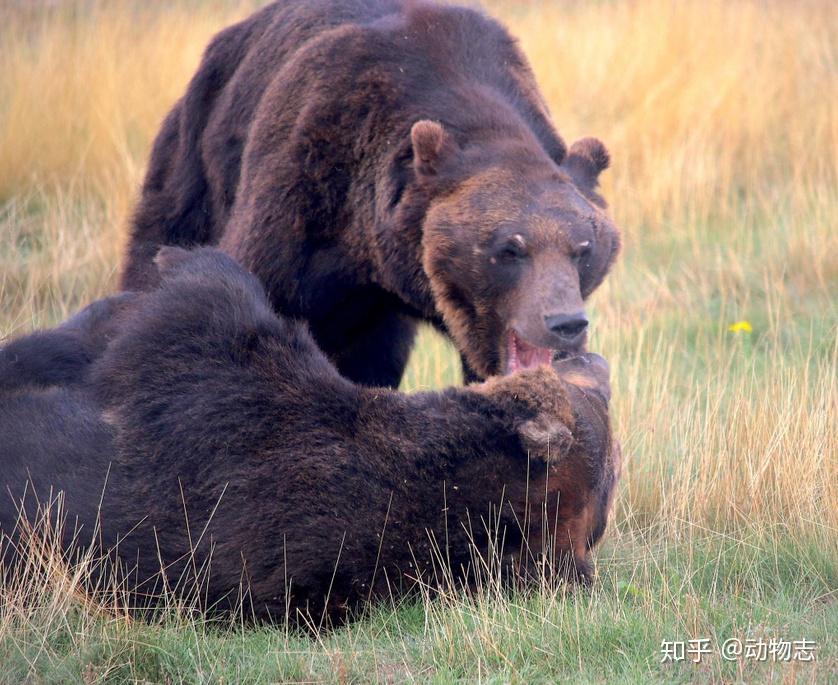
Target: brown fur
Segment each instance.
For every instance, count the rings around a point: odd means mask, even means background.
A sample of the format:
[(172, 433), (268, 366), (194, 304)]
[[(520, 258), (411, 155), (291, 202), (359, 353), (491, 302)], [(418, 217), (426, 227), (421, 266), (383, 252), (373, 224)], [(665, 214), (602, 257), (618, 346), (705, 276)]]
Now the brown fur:
[[(593, 354), (467, 387), (413, 395), (355, 385), (338, 374), (301, 324), (275, 315), (259, 282), (218, 250), (201, 249), (189, 254), (169, 247), (157, 261), (164, 277), (159, 288), (138, 297), (120, 318), (118, 334), (94, 361), (78, 387), (0, 389), (0, 490), (13, 496), (0, 498), (0, 530), (12, 531), (21, 494), (63, 492), (67, 518), (82, 526), (77, 542), (101, 545), (120, 561), (138, 602), (151, 601), (164, 585), (180, 597), (200, 589), (200, 607), (228, 612), (244, 593), (244, 613), (260, 618), (290, 616), (339, 621), (368, 600), (406, 592), (419, 580), (435, 586), (444, 567), (458, 584), (472, 582), (473, 556), (499, 555), (506, 573), (529, 572), (540, 565), (587, 581), (591, 576), (589, 548), (602, 534), (615, 481), (607, 413), (608, 391), (607, 365)], [(38, 349), (44, 350), (54, 332), (44, 332)], [(567, 382), (565, 376), (586, 379), (579, 387)], [(14, 344), (25, 351), (27, 338)], [(24, 509), (33, 514), (32, 497)]]
[[(291, 0), (271, 5), (216, 36), (184, 96), (169, 114), (157, 138), (135, 218), (122, 282), (125, 289), (149, 288), (156, 280), (152, 259), (160, 245), (219, 244), (262, 280), (277, 311), (307, 321), (318, 344), (346, 377), (366, 385), (398, 386), (419, 319), (449, 333), (462, 354), (469, 380), (505, 371), (507, 334), (513, 329), (534, 345), (573, 352), (584, 348), (584, 335), (567, 341), (548, 324), (555, 315), (581, 313), (583, 301), (603, 279), (618, 250), (619, 237), (596, 190), (597, 178), (609, 161), (604, 146), (591, 138), (578, 142), (568, 150), (554, 128), (525, 57), (504, 28), (481, 12), (461, 7), (402, 0)], [(526, 244), (516, 255), (507, 247), (518, 235)]]

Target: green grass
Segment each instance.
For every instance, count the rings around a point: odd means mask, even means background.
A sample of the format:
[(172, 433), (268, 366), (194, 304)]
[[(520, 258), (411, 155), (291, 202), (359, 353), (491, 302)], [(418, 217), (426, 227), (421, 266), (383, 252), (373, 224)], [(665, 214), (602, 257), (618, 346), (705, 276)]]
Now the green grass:
[[(836, 676), (833, 637), (838, 629), (838, 613), (835, 609), (835, 569), (818, 549), (788, 543), (778, 548), (774, 537), (754, 532), (736, 537), (697, 532), (687, 543), (673, 544), (648, 531), (610, 543), (599, 554), (601, 576), (592, 591), (538, 591), (506, 595), (491, 591), (471, 597), (447, 596), (430, 603), (417, 599), (398, 607), (383, 607), (353, 626), (314, 638), (274, 628), (245, 629), (169, 615), (149, 624), (107, 618), (72, 607), (57, 613), (52, 606), (32, 611), (28, 623), (15, 626), (14, 637), (0, 641), (1, 682), (18, 683), (36, 673), (38, 682), (392, 682), (603, 683), (626, 682), (784, 682), (790, 680), (825, 683)], [(722, 660), (717, 651), (726, 639), (812, 639), (817, 645), (815, 664), (758, 662), (743, 664)], [(661, 664), (661, 640), (709, 639), (715, 653), (697, 663)]]

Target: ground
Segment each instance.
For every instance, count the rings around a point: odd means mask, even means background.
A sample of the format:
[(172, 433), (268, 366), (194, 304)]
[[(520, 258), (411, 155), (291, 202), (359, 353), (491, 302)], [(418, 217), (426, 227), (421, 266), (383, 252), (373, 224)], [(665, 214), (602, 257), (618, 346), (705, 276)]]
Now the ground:
[[(615, 425), (624, 442), (625, 469), (613, 524), (597, 557), (599, 577), (592, 592), (501, 594), (488, 582), (484, 593), (382, 608), (349, 628), (312, 639), (277, 629), (209, 625), (173, 609), (150, 626), (103, 613), (71, 594), (72, 576), (38, 582), (35, 575), (0, 593), (0, 682), (217, 681), (368, 682), (834, 682), (838, 676), (838, 453), (838, 306), (838, 172), (835, 168), (838, 16), (828, 0), (781, 4), (612, 0), (585, 4), (494, 3), (489, 6), (520, 37), (565, 140), (593, 134), (607, 142), (614, 166), (604, 177), (604, 193), (625, 236), (625, 250), (615, 271), (593, 298), (591, 347), (612, 362)], [(124, 1), (5, 5), (0, 38), (0, 338), (53, 323), (114, 287), (128, 214), (159, 119), (183, 89), (211, 32), (249, 11), (220, 0), (198, 6), (186, 0), (153, 9)], [(425, 330), (407, 372), (404, 389), (444, 386), (457, 380), (458, 359), (446, 342)], [(727, 640), (813, 640), (815, 662), (721, 658), (720, 647)], [(707, 639), (712, 650), (697, 662), (662, 663), (661, 642)]]

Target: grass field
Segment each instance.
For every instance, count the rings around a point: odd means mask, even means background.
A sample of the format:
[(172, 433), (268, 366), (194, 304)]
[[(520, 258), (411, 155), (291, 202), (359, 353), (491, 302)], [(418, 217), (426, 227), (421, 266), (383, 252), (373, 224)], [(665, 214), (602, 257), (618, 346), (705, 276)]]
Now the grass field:
[[(593, 348), (609, 358), (613, 371), (615, 427), (624, 444), (624, 475), (608, 539), (597, 555), (598, 580), (591, 592), (539, 591), (514, 595), (493, 591), (383, 608), (348, 628), (311, 638), (283, 629), (213, 626), (173, 610), (151, 625), (99, 610), (78, 598), (73, 575), (29, 576), (0, 591), (0, 682), (495, 682), (838, 682), (838, 144), (838, 9), (832, 1), (604, 0), (596, 2), (489, 3), (522, 40), (565, 140), (591, 134), (606, 140), (614, 161), (603, 183), (626, 244), (619, 265), (593, 299)], [(209, 35), (250, 10), (227, 2), (0, 2), (0, 338), (53, 323), (114, 287), (127, 221), (155, 130), (195, 68)], [(421, 337), (405, 382), (406, 390), (458, 382), (456, 358), (448, 344), (427, 330)], [(719, 647), (727, 640), (814, 640), (815, 662), (723, 658)], [(712, 648), (699, 662), (662, 663), (661, 642), (706, 639)]]

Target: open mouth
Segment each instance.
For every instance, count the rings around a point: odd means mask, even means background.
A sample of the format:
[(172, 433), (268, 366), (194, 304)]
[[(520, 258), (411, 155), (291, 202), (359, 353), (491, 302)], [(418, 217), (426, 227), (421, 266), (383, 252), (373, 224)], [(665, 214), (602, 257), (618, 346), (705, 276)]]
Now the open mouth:
[(543, 365), (549, 365), (557, 354), (557, 351), (551, 348), (534, 346), (523, 339), (514, 329), (510, 329), (507, 338), (507, 356), (506, 373), (510, 374), (522, 369), (534, 368)]

